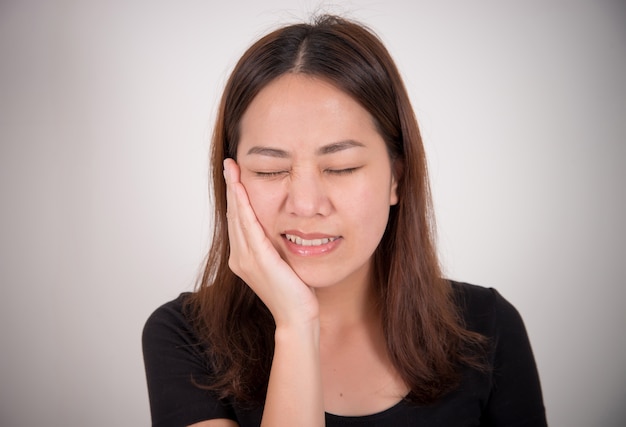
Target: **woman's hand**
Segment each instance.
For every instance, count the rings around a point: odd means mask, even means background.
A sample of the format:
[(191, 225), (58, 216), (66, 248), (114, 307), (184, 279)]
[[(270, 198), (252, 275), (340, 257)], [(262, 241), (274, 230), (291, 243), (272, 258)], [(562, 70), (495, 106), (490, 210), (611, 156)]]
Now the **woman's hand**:
[(319, 354), (319, 307), (314, 291), (305, 284), (281, 257), (266, 235), (254, 212), (244, 187), (240, 181), (240, 169), (234, 160), (227, 158), (224, 162), (224, 174), (227, 185), (227, 213), (230, 248), (229, 266), (235, 274), (242, 278), (271, 311), (276, 324), (275, 347), (261, 426), (324, 426), (324, 414)]
[(280, 256), (266, 235), (254, 212), (244, 187), (240, 181), (240, 170), (234, 159), (225, 159), (224, 164), (224, 174), (227, 186), (227, 213), (230, 248), (229, 266), (233, 272), (243, 279), (270, 310), (278, 328), (283, 325), (293, 325), (302, 322), (307, 323), (317, 320), (319, 313), (318, 303), (313, 290), (306, 285)]

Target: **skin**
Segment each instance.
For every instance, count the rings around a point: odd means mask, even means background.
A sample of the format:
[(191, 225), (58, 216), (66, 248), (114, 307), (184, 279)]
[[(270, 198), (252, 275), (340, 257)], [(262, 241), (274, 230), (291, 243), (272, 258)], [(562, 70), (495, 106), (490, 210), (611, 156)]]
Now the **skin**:
[[(275, 350), (262, 425), (324, 425), (324, 411), (342, 415), (365, 415), (381, 411), (395, 405), (408, 391), (388, 360), (379, 314), (372, 294), (371, 272), (372, 256), (381, 239), (388, 220), (389, 207), (397, 203), (397, 183), (392, 162), (370, 114), (349, 96), (332, 85), (319, 79), (298, 74), (287, 74), (273, 81), (257, 95), (242, 118), (237, 160), (227, 159), (224, 163), (227, 190), (229, 235), (231, 248), (229, 267), (245, 281), (267, 306), (276, 321)], [(198, 426), (233, 426), (232, 422), (213, 419)]]

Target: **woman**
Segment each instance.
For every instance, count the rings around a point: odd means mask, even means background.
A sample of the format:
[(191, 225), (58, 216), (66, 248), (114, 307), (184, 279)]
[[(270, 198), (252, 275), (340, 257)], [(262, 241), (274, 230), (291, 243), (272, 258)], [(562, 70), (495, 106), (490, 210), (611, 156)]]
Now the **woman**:
[(542, 426), (546, 423), (537, 371), (524, 326), (516, 310), (494, 290), (443, 280), (434, 248), (428, 180), (421, 137), (404, 85), (390, 56), (378, 38), (361, 24), (325, 15), (313, 24), (288, 25), (260, 39), (241, 57), (226, 86), (215, 127), (211, 160), (215, 211), (213, 242), (198, 289), (158, 308), (145, 325), (143, 346), (154, 426), (322, 426), (404, 426)]

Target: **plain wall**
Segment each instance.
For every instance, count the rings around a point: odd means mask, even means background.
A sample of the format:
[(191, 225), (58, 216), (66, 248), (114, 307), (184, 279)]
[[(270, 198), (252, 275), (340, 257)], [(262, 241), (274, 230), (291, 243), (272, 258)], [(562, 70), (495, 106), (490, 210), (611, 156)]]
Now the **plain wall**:
[[(210, 236), (207, 156), (215, 106), (226, 77), (240, 54), (256, 37), (279, 24), (308, 17), (321, 4), (313, 1), (141, 1), (1, 0), (0, 5), (0, 281), (0, 426), (9, 427), (35, 426), (149, 426), (149, 413), (140, 343), (143, 322), (157, 306), (192, 288)], [(550, 425), (571, 427), (616, 426), (626, 418), (626, 316), (622, 307), (626, 298), (625, 198), (626, 122), (626, 9), (624, 2), (603, 0), (449, 1), (371, 0), (323, 3), (324, 9), (365, 21), (383, 38), (403, 73), (421, 125), (430, 163), (442, 258), (449, 277), (497, 288), (523, 314), (537, 359)]]

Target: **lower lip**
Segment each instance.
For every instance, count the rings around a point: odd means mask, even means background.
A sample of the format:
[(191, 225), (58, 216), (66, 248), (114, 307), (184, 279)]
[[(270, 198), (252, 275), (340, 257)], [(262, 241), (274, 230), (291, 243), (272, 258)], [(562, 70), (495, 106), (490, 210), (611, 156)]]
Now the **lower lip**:
[(320, 245), (316, 246), (308, 246), (298, 245), (284, 237), (283, 235), (283, 239), (288, 250), (292, 253), (299, 256), (317, 256), (326, 254), (334, 250), (340, 243), (342, 239), (338, 238), (325, 244)]

